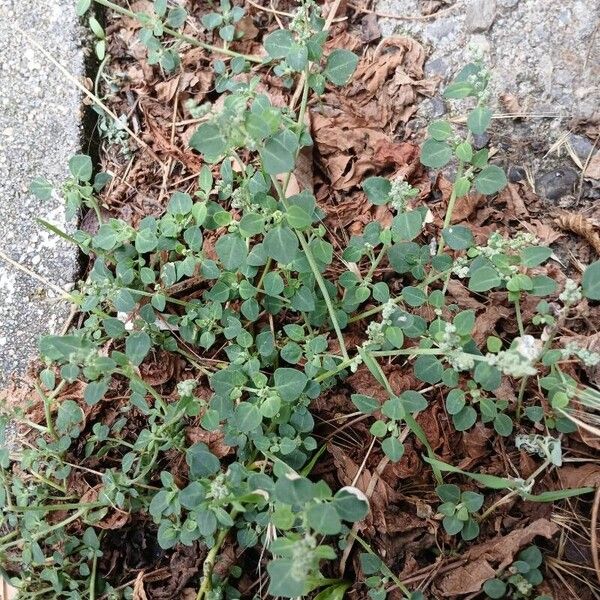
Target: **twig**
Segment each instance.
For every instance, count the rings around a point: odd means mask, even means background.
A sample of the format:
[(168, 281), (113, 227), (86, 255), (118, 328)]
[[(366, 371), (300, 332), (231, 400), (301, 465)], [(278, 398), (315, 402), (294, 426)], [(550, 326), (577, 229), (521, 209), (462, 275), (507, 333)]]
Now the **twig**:
[(593, 563), (598, 581), (600, 582), (600, 560), (598, 552), (597, 534), (598, 516), (600, 505), (600, 487), (596, 490), (591, 517), (591, 522), (590, 526), (591, 528), (590, 545)]

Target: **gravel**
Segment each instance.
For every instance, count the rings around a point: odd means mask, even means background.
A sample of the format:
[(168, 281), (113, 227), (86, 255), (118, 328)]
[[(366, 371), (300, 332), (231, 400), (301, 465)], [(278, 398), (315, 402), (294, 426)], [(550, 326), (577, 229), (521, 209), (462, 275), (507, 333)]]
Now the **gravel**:
[[(78, 276), (77, 252), (74, 247), (58, 239), (35, 223), (39, 216), (62, 229), (71, 230), (65, 222), (63, 201), (57, 195), (48, 201), (40, 201), (28, 192), (28, 186), (35, 177), (42, 176), (58, 184), (66, 177), (68, 158), (80, 150), (81, 138), (81, 101), (75, 87), (36, 49), (18, 32), (19, 28), (42, 45), (76, 77), (84, 73), (84, 60), (80, 42), (82, 38), (73, 3), (62, 0), (0, 0), (0, 179), (2, 186), (0, 193), (0, 249), (14, 260), (59, 287), (69, 289)], [(46, 285), (21, 272), (0, 259), (0, 385), (12, 374), (21, 374), (36, 351), (39, 334), (60, 329), (69, 309)]]

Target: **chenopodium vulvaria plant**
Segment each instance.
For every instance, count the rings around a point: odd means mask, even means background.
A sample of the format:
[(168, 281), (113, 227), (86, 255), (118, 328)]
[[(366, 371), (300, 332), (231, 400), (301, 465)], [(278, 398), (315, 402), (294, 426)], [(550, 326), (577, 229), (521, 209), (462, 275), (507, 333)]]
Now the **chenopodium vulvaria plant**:
[[(259, 69), (241, 79), (252, 61), (228, 49), (241, 13), (227, 4), (204, 19), (205, 28), (217, 30), (225, 44), (221, 49), (202, 44), (233, 59), (214, 63), (225, 100), (196, 131), (189, 144), (205, 158), (194, 193), (174, 192), (161, 218), (145, 217), (135, 229), (121, 219), (101, 220), (96, 235), (79, 231), (69, 238), (96, 259), (87, 279), (70, 297), (85, 315), (82, 326), (63, 336), (45, 336), (39, 346), (46, 365), (35, 388), (44, 409), (46, 423), (33, 425), (39, 436), (16, 456), (1, 450), (3, 522), (10, 532), (0, 539), (3, 564), (20, 565), (13, 583), (27, 594), (50, 588), (57, 598), (80, 598), (89, 591), (117, 594), (102, 567), (102, 520), (115, 510), (152, 519), (161, 548), (200, 543), (208, 548), (196, 598), (237, 597), (234, 569), (223, 579), (212, 571), (224, 543), (264, 549), (271, 596), (302, 597), (321, 587), (338, 594), (347, 583), (323, 576), (324, 567), (346, 545), (351, 526), (368, 514), (368, 498), (352, 485), (334, 491), (324, 482), (308, 478), (320, 453), (310, 403), (357, 368), (367, 368), (388, 397), (382, 404), (372, 396), (355, 394), (351, 399), (360, 411), (373, 416), (370, 430), (391, 462), (403, 458), (405, 437), (412, 434), (423, 447), (440, 486), (443, 478), (426, 435), (415, 418), (442, 389), (456, 430), (465, 431), (480, 418), (507, 437), (521, 415), (527, 381), (542, 369), (552, 408), (542, 412), (528, 402), (523, 414), (566, 432), (569, 400), (578, 390), (560, 369), (559, 361), (579, 350), (553, 349), (554, 334), (580, 296), (600, 298), (599, 263), (586, 270), (582, 289), (570, 282), (552, 307), (541, 298), (554, 294), (556, 282), (534, 270), (552, 255), (529, 235), (493, 236), (478, 246), (468, 228), (452, 225), (453, 206), (473, 188), (483, 194), (496, 194), (507, 182), (500, 167), (490, 163), (487, 150), (473, 151), (471, 138), (488, 127), (492, 113), (485, 105), (488, 73), (480, 62), (468, 65), (446, 91), (447, 98), (474, 98), (466, 135), (440, 121), (432, 123), (422, 151), (422, 164), (439, 169), (453, 161), (456, 173), (440, 240), (428, 239), (423, 227), (427, 209), (415, 201), (420, 192), (404, 180), (372, 177), (363, 182), (366, 196), (373, 205), (388, 205), (395, 215), (389, 228), (374, 220), (337, 256), (321, 221), (324, 215), (309, 189), (290, 196), (287, 190), (299, 151), (313, 142), (304, 120), (311, 94), (321, 94), (327, 84), (344, 85), (351, 79), (358, 58), (341, 48), (324, 55), (325, 26), (315, 2), (305, 1), (297, 10), (289, 26), (265, 36), (266, 57), (257, 61), (272, 68), (287, 85), (299, 84), (299, 108), (279, 108), (261, 90)], [(482, 350), (473, 339), (475, 313), (448, 302), (446, 291), (451, 277), (464, 279), (474, 295), (504, 289), (516, 312), (520, 335), (509, 343), (491, 334)], [(180, 381), (168, 398), (144, 379), (139, 366), (159, 351), (180, 355), (199, 378)], [(446, 530), (469, 540), (477, 535), (476, 514), (484, 497), (445, 486), (456, 501), (444, 508)], [(154, 41), (186, 19), (157, 0), (154, 15), (142, 17), (142, 37), (165, 69), (176, 60)], [(412, 370), (424, 388), (395, 394), (379, 361), (391, 359)], [(73, 189), (81, 203), (97, 209), (88, 162), (81, 156), (72, 162)], [(80, 461), (89, 485), (99, 490), (93, 502), (74, 502), (68, 484)], [(189, 443), (185, 428), (191, 424), (209, 434), (220, 433), (233, 454), (218, 456), (208, 443)], [(117, 419), (89, 423), (85, 415), (125, 392), (128, 399)], [(521, 381), (517, 407), (495, 396), (503, 374)], [(539, 296), (538, 324), (522, 324), (520, 302), (524, 294)], [(402, 287), (397, 295), (377, 268), (387, 263)], [(83, 385), (85, 406), (62, 394), (76, 381)], [(363, 332), (361, 345), (348, 347), (343, 332), (350, 327)], [(180, 455), (188, 467), (183, 475), (169, 470), (173, 455)], [(203, 400), (196, 391), (200, 377), (208, 380), (213, 396)], [(218, 232), (213, 256), (204, 250), (204, 236)], [(181, 300), (177, 293), (194, 285), (193, 300)], [(371, 593), (382, 599), (387, 592), (369, 580)], [(428, 320), (414, 309), (428, 305), (435, 316)], [(408, 599), (423, 596), (410, 591), (394, 580)], [(84, 468), (90, 456), (103, 470)], [(39, 180), (35, 187), (47, 196), (49, 186)], [(327, 271), (336, 260), (347, 268)], [(78, 536), (68, 526), (79, 521)], [(98, 2), (130, 14), (105, 0)], [(336, 280), (325, 273), (343, 271)]]

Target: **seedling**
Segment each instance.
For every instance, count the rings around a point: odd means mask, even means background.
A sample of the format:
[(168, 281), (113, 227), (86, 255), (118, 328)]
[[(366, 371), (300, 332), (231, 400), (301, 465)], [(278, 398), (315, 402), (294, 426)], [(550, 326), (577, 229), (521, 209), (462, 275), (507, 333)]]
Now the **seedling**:
[(438, 511), (444, 516), (442, 523), (445, 531), (450, 535), (456, 535), (460, 533), (463, 541), (470, 541), (476, 538), (479, 534), (479, 526), (475, 518), (476, 513), (481, 509), (484, 501), (484, 496), (476, 492), (468, 491), (461, 492), (460, 488), (456, 485), (450, 484), (443, 484), (436, 487), (436, 493), (443, 503), (438, 507)]

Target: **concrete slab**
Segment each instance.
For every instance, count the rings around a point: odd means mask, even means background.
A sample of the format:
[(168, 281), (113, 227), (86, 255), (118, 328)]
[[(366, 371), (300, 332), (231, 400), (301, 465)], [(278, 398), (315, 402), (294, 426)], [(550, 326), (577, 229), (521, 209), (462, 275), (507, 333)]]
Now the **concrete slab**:
[[(426, 73), (440, 76), (446, 83), (470, 58), (469, 46), (473, 44), (483, 48), (492, 70), (494, 96), (507, 92), (513, 94), (527, 113), (558, 114), (570, 118), (593, 118), (600, 104), (599, 74), (600, 70), (600, 13), (597, 2), (586, 0), (456, 0), (443, 5), (439, 16), (433, 15), (428, 19), (412, 20), (380, 19), (383, 35), (406, 34), (419, 40), (426, 46), (429, 56), (426, 66)], [(376, 9), (387, 14), (419, 16), (422, 0), (378, 0)]]
[[(28, 186), (35, 177), (42, 176), (57, 184), (66, 178), (68, 158), (81, 150), (81, 103), (78, 91), (58, 70), (15, 29), (15, 25), (29, 34), (77, 77), (84, 72), (84, 59), (81, 47), (82, 35), (73, 2), (61, 0), (0, 0), (0, 182), (0, 249), (13, 259), (65, 290), (77, 279), (78, 265), (76, 249), (40, 228), (35, 219), (40, 216), (61, 228), (66, 228), (63, 202), (58, 195), (47, 201), (40, 201), (28, 192)], [(0, 386), (12, 373), (22, 373), (37, 348), (37, 339), (41, 333), (59, 330), (69, 310), (68, 306), (42, 283), (19, 271), (0, 259)]]

